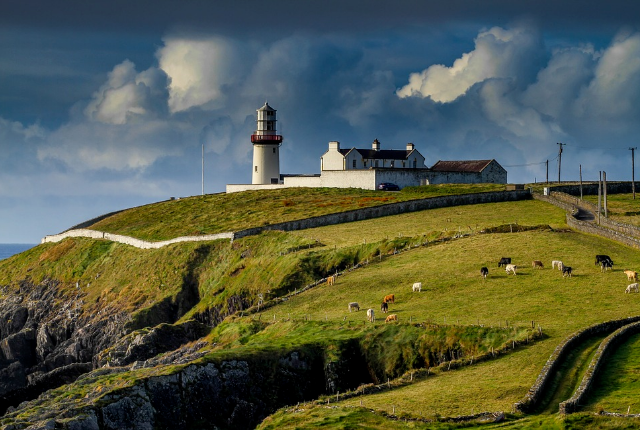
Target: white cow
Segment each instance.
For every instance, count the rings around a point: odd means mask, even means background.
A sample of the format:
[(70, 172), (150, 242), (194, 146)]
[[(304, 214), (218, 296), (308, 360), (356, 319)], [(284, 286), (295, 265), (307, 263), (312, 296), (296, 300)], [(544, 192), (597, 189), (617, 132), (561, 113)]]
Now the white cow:
[(422, 286), (421, 282), (417, 282), (413, 284), (412, 291), (415, 292), (421, 292), (421, 286)]
[(553, 260), (555, 261), (552, 261), (552, 269), (557, 267), (558, 269), (558, 270), (562, 271), (563, 265), (562, 261), (557, 260)]
[(516, 269), (518, 268), (517, 265), (511, 264), (507, 264), (505, 268), (507, 275), (511, 272), (515, 275), (516, 275)]
[(370, 309), (367, 310), (367, 320), (370, 322), (375, 322), (375, 319), (374, 310), (370, 308)]
[(638, 283), (635, 283), (628, 285), (625, 291), (625, 293), (629, 293), (633, 292), (638, 293), (639, 291), (639, 285)]

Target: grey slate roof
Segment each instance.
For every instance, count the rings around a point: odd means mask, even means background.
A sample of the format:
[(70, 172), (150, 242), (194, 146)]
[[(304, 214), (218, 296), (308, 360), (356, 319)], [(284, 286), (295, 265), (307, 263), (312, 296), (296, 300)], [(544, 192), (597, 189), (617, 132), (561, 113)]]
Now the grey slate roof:
[(478, 173), (485, 169), (491, 162), (496, 160), (478, 160), (456, 161), (444, 161), (440, 160), (432, 166), (430, 170), (437, 172), (469, 172)]
[(339, 151), (344, 157), (353, 150), (359, 152), (362, 156), (362, 158), (368, 159), (372, 159), (399, 160), (406, 160), (412, 151), (400, 150), (380, 150), (376, 151), (371, 149), (363, 149), (354, 148), (350, 149), (340, 149)]

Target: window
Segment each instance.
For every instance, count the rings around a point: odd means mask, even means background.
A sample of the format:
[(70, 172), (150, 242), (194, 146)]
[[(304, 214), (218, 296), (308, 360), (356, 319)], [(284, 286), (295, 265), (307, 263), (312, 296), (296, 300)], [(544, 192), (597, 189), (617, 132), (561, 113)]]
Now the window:
[(417, 168), (417, 159), (414, 159), (413, 162), (413, 168)]
[(394, 168), (395, 163), (393, 159), (390, 163), (390, 167), (393, 168)]
[(407, 166), (406, 165), (405, 161), (402, 161), (402, 166), (403, 168)]
[(375, 167), (378, 167), (378, 160), (375, 160)]
[(355, 170), (356, 166), (356, 162), (355, 158), (352, 162), (352, 166)]
[(258, 166), (254, 166), (254, 172), (258, 172)]
[(276, 153), (276, 149), (274, 146), (273, 151), (274, 155)]

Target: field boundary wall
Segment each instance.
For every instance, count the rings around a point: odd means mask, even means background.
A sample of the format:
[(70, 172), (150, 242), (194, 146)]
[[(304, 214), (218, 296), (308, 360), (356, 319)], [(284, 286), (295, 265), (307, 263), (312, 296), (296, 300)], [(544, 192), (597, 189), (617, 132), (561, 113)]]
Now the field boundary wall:
[(580, 385), (570, 399), (559, 404), (559, 413), (564, 414), (568, 414), (577, 411), (581, 403), (585, 400), (587, 395), (593, 384), (594, 379), (604, 366), (604, 362), (610, 355), (613, 350), (630, 336), (635, 334), (640, 333), (640, 322), (636, 322), (624, 326), (620, 328), (606, 338), (600, 345), (589, 365), (587, 369)]
[(619, 320), (614, 320), (594, 325), (574, 333), (562, 341), (555, 349), (547, 361), (536, 380), (525, 396), (521, 401), (514, 404), (514, 411), (518, 412), (527, 413), (532, 411), (537, 407), (554, 373), (568, 353), (573, 348), (582, 341), (594, 335), (610, 332), (630, 324), (640, 322), (640, 315)]
[(529, 190), (516, 190), (433, 197), (389, 204), (296, 220), (262, 226), (234, 232), (227, 232), (209, 235), (179, 237), (165, 241), (155, 242), (146, 241), (132, 237), (87, 229), (77, 229), (69, 230), (59, 234), (46, 236), (42, 239), (41, 243), (57, 242), (68, 237), (86, 237), (96, 239), (104, 239), (122, 243), (144, 249), (156, 249), (170, 244), (182, 242), (207, 241), (222, 239), (232, 240), (274, 230), (285, 231), (293, 231), (370, 219), (424, 210), (454, 206), (524, 200), (532, 198)]
[[(585, 233), (597, 235), (612, 240), (622, 243), (633, 248), (640, 249), (640, 230), (632, 226), (619, 223), (615, 223), (601, 216), (601, 226), (594, 222), (578, 220), (572, 215), (579, 207), (591, 211), (587, 205), (580, 204), (578, 198), (569, 195), (556, 192), (552, 192), (550, 196), (546, 196), (535, 193), (532, 198), (550, 203), (567, 211), (566, 218), (567, 225), (572, 228)], [(625, 228), (614, 228), (613, 223)], [(637, 231), (637, 234), (630, 234), (630, 230)]]

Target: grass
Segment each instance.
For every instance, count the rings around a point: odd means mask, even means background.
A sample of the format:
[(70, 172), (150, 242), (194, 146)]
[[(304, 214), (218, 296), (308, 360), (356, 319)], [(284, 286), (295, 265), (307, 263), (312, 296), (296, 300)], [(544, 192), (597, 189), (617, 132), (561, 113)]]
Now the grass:
[(473, 205), (435, 209), (343, 224), (315, 228), (292, 232), (292, 234), (309, 239), (315, 239), (328, 246), (340, 247), (370, 243), (401, 236), (411, 237), (421, 235), (433, 239), (443, 236), (450, 236), (456, 233), (477, 233), (487, 228), (510, 224), (530, 225), (549, 225), (555, 228), (566, 228), (565, 215), (564, 211), (554, 206), (535, 200)]
[(636, 334), (616, 349), (606, 361), (603, 369), (596, 378), (593, 390), (589, 396), (585, 411), (592, 411), (604, 410), (610, 412), (627, 413), (636, 414), (640, 413), (640, 392), (637, 387), (640, 380), (640, 335)]
[(180, 236), (200, 235), (242, 230), (248, 228), (379, 205), (435, 196), (504, 190), (504, 185), (496, 184), (461, 184), (457, 185), (414, 187), (395, 193), (356, 189), (314, 188), (290, 188), (281, 190), (251, 191), (228, 194), (216, 194), (171, 200), (126, 210), (93, 224), (90, 228), (111, 233), (126, 235), (152, 241), (164, 240)]
[[(633, 196), (630, 192), (625, 194), (607, 194), (607, 209), (609, 217), (614, 220), (620, 222), (631, 224), (636, 226), (640, 226), (640, 195), (634, 201)], [(598, 199), (598, 195), (589, 195), (587, 196), (583, 196), (583, 199), (597, 206)], [(602, 205), (604, 206), (604, 200), (602, 200)]]
[[(388, 411), (389, 405), (417, 417), (438, 414), (449, 416), (482, 411), (511, 410), (512, 404), (523, 397), (556, 345), (569, 334), (594, 323), (640, 314), (640, 300), (625, 294), (626, 278), (620, 270), (603, 274), (593, 263), (593, 255), (604, 249), (624, 265), (640, 266), (640, 253), (607, 240), (570, 232), (532, 231), (533, 232), (478, 235), (426, 248), (421, 248), (384, 260), (339, 278), (335, 286), (316, 287), (264, 313), (299, 318), (305, 315), (312, 320), (347, 320), (355, 324), (364, 320), (364, 311), (348, 313), (346, 303), (358, 301), (362, 308), (373, 307), (377, 312), (382, 297), (390, 292), (396, 295), (396, 303), (389, 312), (397, 314), (401, 322), (418, 321), (466, 325), (475, 324), (498, 327), (508, 324), (528, 325), (532, 321), (542, 326), (547, 339), (502, 358), (451, 372), (388, 392), (362, 397), (366, 408)], [(557, 257), (574, 267), (574, 277), (563, 279), (559, 271), (548, 268), (537, 270), (530, 268), (531, 259), (539, 259), (548, 264)], [(499, 256), (511, 256), (516, 264), (524, 264), (517, 276), (507, 276), (503, 270), (495, 267)], [(479, 275), (479, 267), (484, 265), (490, 268), (489, 278), (484, 282)], [(412, 293), (411, 286), (414, 281), (422, 281), (422, 293)], [(340, 403), (349, 406), (359, 406), (360, 397)], [(373, 325), (385, 325), (380, 319)]]

